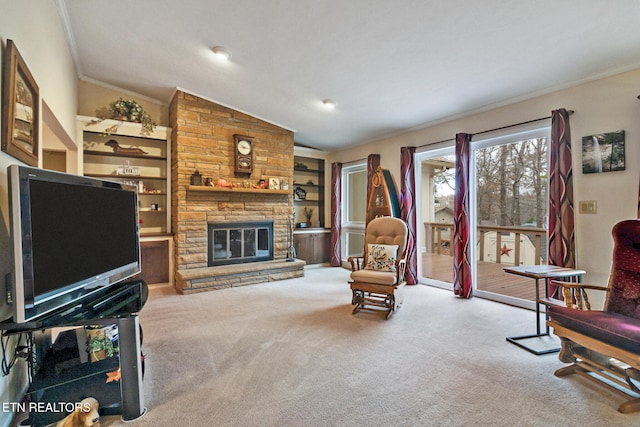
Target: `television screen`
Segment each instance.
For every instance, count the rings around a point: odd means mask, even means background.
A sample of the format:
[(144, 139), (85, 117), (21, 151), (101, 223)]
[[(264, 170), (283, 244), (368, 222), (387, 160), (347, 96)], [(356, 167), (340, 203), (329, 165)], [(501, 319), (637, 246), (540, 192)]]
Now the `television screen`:
[(9, 169), (10, 186), (11, 224), (14, 258), (14, 321), (19, 323), (31, 320), (68, 305), (88, 295), (94, 290), (122, 281), (140, 271), (140, 260), (137, 201), (135, 187), (109, 181), (43, 170), (24, 166), (12, 165)]

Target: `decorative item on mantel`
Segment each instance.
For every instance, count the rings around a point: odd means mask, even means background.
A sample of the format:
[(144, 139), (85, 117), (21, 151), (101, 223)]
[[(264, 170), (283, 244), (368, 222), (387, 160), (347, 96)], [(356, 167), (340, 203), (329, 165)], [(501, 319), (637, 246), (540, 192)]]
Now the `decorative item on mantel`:
[(196, 169), (194, 173), (191, 175), (190, 184), (196, 186), (201, 186), (202, 184), (202, 174), (199, 173), (198, 169)]
[(108, 114), (100, 116), (100, 118), (89, 123), (90, 124), (95, 124), (107, 119), (119, 120), (119, 123), (106, 128), (103, 132), (106, 136), (116, 132), (122, 122), (126, 121), (136, 123), (141, 123), (142, 127), (141, 134), (146, 135), (150, 135), (154, 130), (157, 124), (145, 110), (135, 101), (131, 99), (126, 99), (121, 98), (110, 103), (107, 108)]

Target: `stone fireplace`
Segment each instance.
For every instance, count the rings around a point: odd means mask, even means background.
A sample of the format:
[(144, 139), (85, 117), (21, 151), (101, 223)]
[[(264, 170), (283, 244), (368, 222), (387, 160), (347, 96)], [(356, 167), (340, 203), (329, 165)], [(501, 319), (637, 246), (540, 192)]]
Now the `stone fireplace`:
[[(304, 261), (286, 262), (289, 240), (289, 224), (293, 206), (293, 196), (291, 191), (276, 191), (254, 188), (260, 179), (279, 178), (280, 182), (293, 182), (293, 132), (229, 108), (178, 90), (171, 103), (170, 112), (172, 127), (171, 173), (172, 191), (172, 226), (174, 237), (175, 286), (180, 293), (187, 293), (303, 276)], [(252, 232), (238, 227), (238, 223), (257, 224), (269, 223), (269, 259), (254, 259), (249, 263), (251, 248), (238, 243), (238, 234), (250, 236)], [(234, 133), (254, 137), (254, 172), (250, 174), (234, 174)], [(196, 170), (205, 178), (210, 178), (215, 183), (222, 178), (231, 188), (191, 186), (191, 176)], [(216, 231), (210, 228), (210, 224), (226, 224), (226, 228), (220, 229), (219, 238), (225, 235), (226, 241), (213, 242), (209, 247), (209, 235), (215, 236)], [(262, 225), (253, 228), (258, 240), (264, 233)], [(266, 246), (258, 244), (254, 252), (263, 254)]]

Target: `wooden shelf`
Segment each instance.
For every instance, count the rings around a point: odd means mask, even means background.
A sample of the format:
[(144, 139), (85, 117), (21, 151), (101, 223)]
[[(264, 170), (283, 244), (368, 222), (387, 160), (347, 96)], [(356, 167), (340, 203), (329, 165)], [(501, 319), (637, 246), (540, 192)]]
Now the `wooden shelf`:
[[(90, 177), (111, 179), (132, 180), (166, 180), (166, 177), (153, 176), (133, 175), (125, 175), (103, 174), (96, 174), (88, 173), (84, 175)], [(151, 193), (141, 193), (144, 194), (153, 194)]]
[(198, 186), (193, 186), (191, 185), (187, 187), (187, 191), (194, 192), (210, 192), (243, 193), (249, 193), (271, 195), (292, 195), (294, 190), (279, 190), (247, 188), (239, 187), (234, 188), (222, 187)]
[(113, 157), (120, 157), (142, 159), (157, 160), (166, 161), (168, 158), (161, 156), (145, 155), (141, 154), (125, 153), (121, 153), (105, 151), (89, 150), (85, 150), (84, 153), (86, 155), (102, 156)]

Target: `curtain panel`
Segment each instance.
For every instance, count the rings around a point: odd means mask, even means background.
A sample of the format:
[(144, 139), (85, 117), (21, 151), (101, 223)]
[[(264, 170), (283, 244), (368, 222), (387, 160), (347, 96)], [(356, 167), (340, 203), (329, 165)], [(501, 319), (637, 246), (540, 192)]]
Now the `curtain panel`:
[(342, 186), (342, 163), (334, 162), (331, 167), (331, 250), (330, 265), (336, 267), (342, 266), (341, 243), (341, 239), (342, 217), (341, 210), (342, 194), (341, 190)]
[(415, 186), (415, 165), (414, 161), (415, 147), (401, 147), (401, 175), (402, 179), (401, 186), (401, 196), (400, 205), (401, 217), (407, 225), (408, 229), (407, 261), (406, 276), (407, 284), (413, 285), (418, 283), (416, 239), (417, 224), (415, 203), (416, 199)]
[[(575, 268), (574, 202), (573, 197), (572, 162), (571, 136), (568, 111), (564, 109), (552, 110), (549, 173), (549, 189), (548, 264), (564, 267)], [(556, 286), (549, 284), (549, 295), (554, 295), (556, 291)]]
[(470, 217), (469, 184), (470, 152), (471, 134), (464, 133), (460, 133), (456, 135), (455, 159), (456, 163), (454, 205), (454, 231), (453, 240), (454, 262), (454, 294), (464, 298), (470, 298), (472, 295), (472, 283), (470, 255)]

